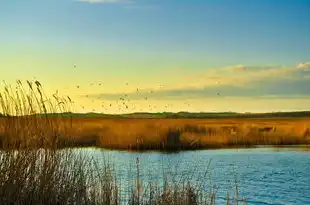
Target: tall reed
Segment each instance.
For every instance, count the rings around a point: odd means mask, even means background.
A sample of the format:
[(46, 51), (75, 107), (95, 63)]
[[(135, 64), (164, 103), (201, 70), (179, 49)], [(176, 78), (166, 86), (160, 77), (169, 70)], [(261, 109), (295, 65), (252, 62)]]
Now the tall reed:
[[(0, 92), (0, 112), (4, 117), (0, 118), (1, 122), (0, 126), (0, 147), (6, 149), (12, 148), (39, 147), (52, 147), (57, 146), (60, 135), (60, 130), (64, 136), (67, 127), (69, 126), (62, 122), (62, 113), (66, 112), (70, 109), (72, 101), (71, 101), (70, 97), (61, 97), (56, 93), (49, 98), (45, 93), (40, 82), (38, 81), (28, 81), (24, 82), (17, 80), (16, 84), (13, 88), (11, 85), (4, 84), (4, 89)], [(53, 117), (48, 116), (49, 113), (54, 113)]]

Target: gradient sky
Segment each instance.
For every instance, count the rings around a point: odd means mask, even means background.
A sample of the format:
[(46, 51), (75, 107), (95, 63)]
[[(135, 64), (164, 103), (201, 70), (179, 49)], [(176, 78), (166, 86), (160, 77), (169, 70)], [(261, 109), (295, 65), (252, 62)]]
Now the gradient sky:
[[(93, 111), (111, 113), (147, 111), (151, 112), (172, 111), (204, 111), (209, 112), (218, 111), (256, 112), (302, 110), (310, 110), (310, 0), (184, 0), (5, 0), (0, 2), (0, 66), (1, 78), (12, 84), (16, 79), (27, 80), (37, 79), (42, 83), (47, 93), (52, 94), (58, 90), (61, 95), (68, 95), (75, 100), (74, 111), (81, 112)], [(131, 99), (124, 104), (120, 102), (119, 97)]]

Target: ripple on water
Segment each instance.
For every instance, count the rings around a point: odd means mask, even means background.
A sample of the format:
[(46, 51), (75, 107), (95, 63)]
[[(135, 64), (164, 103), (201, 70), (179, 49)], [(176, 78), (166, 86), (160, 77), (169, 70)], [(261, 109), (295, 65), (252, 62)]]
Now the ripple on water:
[[(224, 203), (227, 191), (232, 192), (234, 185), (236, 179), (238, 182), (240, 196), (245, 197), (250, 205), (305, 205), (310, 204), (310, 152), (298, 152), (298, 147), (294, 152), (292, 148), (288, 149), (257, 148), (259, 149), (248, 149), (236, 150), (232, 149), (222, 150), (214, 150), (182, 152), (169, 154), (155, 152), (145, 153), (133, 153), (103, 150), (97, 149), (91, 150), (92, 154), (96, 156), (100, 159), (104, 156), (109, 156), (115, 164), (117, 172), (117, 176), (121, 179), (122, 183), (135, 179), (136, 157), (140, 157), (140, 168), (141, 178), (144, 182), (151, 181), (163, 181), (163, 172), (168, 175), (187, 176), (193, 176), (193, 182), (198, 183), (204, 179), (208, 180), (210, 175), (212, 183), (217, 185), (219, 189), (217, 199), (220, 204)], [(206, 170), (210, 159), (212, 160), (209, 172), (205, 177)], [(210, 187), (208, 184), (204, 187), (207, 191)], [(126, 187), (122, 190), (127, 190), (127, 195), (129, 190)], [(133, 183), (129, 182), (127, 184)]]

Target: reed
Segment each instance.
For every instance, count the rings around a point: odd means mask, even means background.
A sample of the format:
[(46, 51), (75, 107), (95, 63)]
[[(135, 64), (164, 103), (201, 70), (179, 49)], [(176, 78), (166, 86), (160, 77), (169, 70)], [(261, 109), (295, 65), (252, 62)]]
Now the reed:
[[(11, 85), (4, 84), (4, 88), (0, 93), (0, 113), (2, 113), (2, 117), (0, 119), (0, 146), (4, 149), (16, 148), (43, 147), (55, 147), (65, 140), (62, 139), (65, 135), (67, 140), (69, 137), (68, 131), (71, 125), (62, 121), (62, 114), (68, 111), (71, 107), (71, 101), (70, 97), (61, 97), (56, 93), (51, 96), (47, 96), (42, 88), (42, 84), (38, 81), (28, 81), (24, 82), (17, 80), (16, 84), (13, 88)], [(52, 117), (48, 117), (48, 113), (55, 113)]]
[(248, 147), (259, 145), (289, 145), (310, 144), (310, 118), (293, 119), (219, 119), (125, 119), (87, 118), (79, 118), (77, 117), (72, 119), (72, 127), (74, 131), (75, 146), (91, 146), (116, 149), (147, 150), (151, 149), (160, 150), (208, 149), (211, 148)]

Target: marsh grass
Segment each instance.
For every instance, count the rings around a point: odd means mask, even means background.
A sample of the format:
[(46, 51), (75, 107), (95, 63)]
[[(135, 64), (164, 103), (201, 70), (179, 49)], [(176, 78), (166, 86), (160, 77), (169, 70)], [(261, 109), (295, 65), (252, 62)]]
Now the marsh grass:
[[(72, 119), (65, 119), (58, 114), (69, 110), (72, 102), (69, 97), (60, 97), (56, 94), (49, 98), (43, 91), (41, 83), (37, 81), (23, 83), (18, 80), (15, 88), (5, 85), (3, 90), (0, 94), (0, 111), (1, 115), (0, 124), (0, 140), (1, 144), (0, 157), (0, 201), (2, 205), (11, 204), (25, 204), (34, 205), (41, 204), (52, 205), (56, 204), (115, 205), (123, 204), (142, 205), (191, 205), (195, 204), (210, 205), (215, 205), (216, 191), (211, 189), (209, 193), (205, 192), (203, 186), (191, 184), (187, 178), (179, 182), (171, 181), (165, 178), (163, 186), (151, 183), (146, 187), (140, 183), (140, 167), (138, 159), (136, 165), (136, 185), (132, 185), (130, 195), (126, 201), (122, 202), (122, 191), (118, 180), (110, 163), (100, 163), (91, 156), (81, 154), (77, 149), (56, 149), (60, 147), (74, 146), (78, 143), (74, 137), (79, 129), (74, 130)], [(174, 130), (172, 136), (171, 142), (179, 144), (179, 140), (175, 138), (179, 132)], [(56, 113), (50, 118), (47, 113)], [(230, 204), (231, 199), (227, 199), (227, 204)]]
[[(198, 149), (237, 147), (249, 147), (259, 145), (297, 145), (310, 143), (310, 119), (215, 119), (126, 119), (78, 118), (72, 119), (72, 127), (76, 132), (73, 136), (79, 146), (92, 146), (116, 149), (145, 150), (175, 150)], [(224, 130), (225, 127), (232, 127), (236, 131)], [(277, 129), (269, 131), (264, 131), (264, 128), (271, 128)]]
[[(2, 149), (19, 148), (27, 148), (31, 147), (35, 148), (44, 147), (48, 147), (52, 148), (56, 146), (60, 146), (69, 140), (75, 141), (70, 136), (68, 131), (71, 127), (70, 123), (66, 122), (62, 120), (62, 113), (66, 112), (71, 108), (72, 102), (70, 97), (61, 97), (56, 93), (49, 98), (45, 93), (40, 82), (38, 81), (28, 81), (24, 82), (17, 80), (16, 84), (13, 88), (11, 85), (4, 84), (4, 88), (0, 94), (0, 113), (2, 113), (2, 117), (0, 119), (0, 145)], [(48, 117), (48, 113), (55, 113), (52, 117)]]

